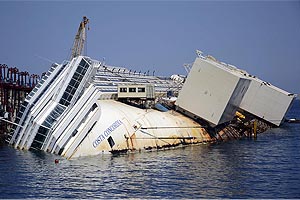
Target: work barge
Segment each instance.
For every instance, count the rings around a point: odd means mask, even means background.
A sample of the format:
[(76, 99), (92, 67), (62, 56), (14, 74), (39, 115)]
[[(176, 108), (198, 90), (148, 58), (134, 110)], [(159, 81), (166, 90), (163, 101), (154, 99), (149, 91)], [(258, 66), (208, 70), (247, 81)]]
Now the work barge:
[(148, 72), (136, 72), (123, 67), (112, 66), (86, 56), (81, 56), (85, 34), (85, 27), (89, 20), (84, 17), (76, 35), (71, 59), (60, 64), (53, 63), (48, 72), (44, 74), (34, 88), (26, 97), (7, 136), (7, 143), (18, 149), (25, 150), (37, 150), (53, 153), (69, 159), (85, 156), (92, 156), (101, 154), (130, 153), (166, 149), (189, 145), (212, 143), (252, 136), (265, 131), (270, 128), (279, 126), (285, 121), (285, 116), (296, 96), (272, 85), (234, 66), (221, 62), (209, 55), (205, 55), (197, 50), (197, 56), (186, 76), (176, 75), (169, 77), (158, 77)]

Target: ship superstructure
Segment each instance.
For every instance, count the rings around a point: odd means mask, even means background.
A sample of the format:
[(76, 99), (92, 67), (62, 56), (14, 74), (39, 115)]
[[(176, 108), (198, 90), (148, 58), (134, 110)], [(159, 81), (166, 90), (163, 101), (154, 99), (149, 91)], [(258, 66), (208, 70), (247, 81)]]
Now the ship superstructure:
[(78, 57), (69, 63), (57, 64), (53, 64), (50, 69), (42, 78), (38, 84), (26, 98), (16, 118), (15, 122), (18, 126), (15, 125), (13, 129), (14, 135), (11, 136), (10, 143), (16, 147), (27, 149), (31, 148), (41, 150), (45, 148), (45, 145), (48, 140), (50, 134), (55, 128), (60, 119), (63, 118), (67, 111), (74, 106), (78, 99), (89, 86), (91, 75), (95, 73), (98, 66), (87, 58), (82, 57)]

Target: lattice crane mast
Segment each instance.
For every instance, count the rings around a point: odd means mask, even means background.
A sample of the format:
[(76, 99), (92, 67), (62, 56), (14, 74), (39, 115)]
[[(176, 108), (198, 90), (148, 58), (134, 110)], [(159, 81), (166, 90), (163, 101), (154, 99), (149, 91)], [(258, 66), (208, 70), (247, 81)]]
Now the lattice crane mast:
[(70, 61), (74, 58), (80, 55), (82, 55), (82, 52), (84, 48), (84, 46), (86, 39), (86, 27), (89, 22), (89, 20), (85, 15), (80, 23), (77, 33), (75, 37), (75, 38), (72, 49), (71, 58), (70, 56)]

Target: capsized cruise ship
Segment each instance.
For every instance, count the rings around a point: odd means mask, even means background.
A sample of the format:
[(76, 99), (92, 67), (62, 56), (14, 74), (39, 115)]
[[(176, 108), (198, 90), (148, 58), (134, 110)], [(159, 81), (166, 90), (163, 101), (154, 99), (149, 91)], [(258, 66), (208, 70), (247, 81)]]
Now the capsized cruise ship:
[[(106, 153), (121, 153), (147, 151), (172, 148), (187, 145), (216, 142), (234, 138), (240, 138), (258, 132), (262, 132), (269, 128), (281, 125), (287, 112), (296, 96), (278, 88), (250, 74), (231, 65), (220, 62), (212, 56), (204, 56), (202, 52), (197, 51), (197, 56), (187, 76), (174, 75), (170, 77), (158, 77), (153, 74), (132, 71), (122, 67), (111, 66), (85, 56), (81, 56), (77, 48), (73, 48), (71, 59), (60, 64), (54, 63), (32, 91), (27, 96), (19, 111), (7, 140), (9, 144), (16, 148), (24, 150), (39, 150), (60, 155), (68, 159), (84, 156), (96, 155)], [(80, 38), (88, 21), (86, 17), (80, 25), (76, 38)], [(82, 49), (83, 45), (77, 42), (76, 45)]]
[[(16, 148), (28, 150), (33, 149), (54, 153), (70, 159), (76, 157), (119, 152), (130, 152), (155, 149), (171, 148), (177, 146), (191, 144), (212, 142), (223, 135), (244, 134), (244, 132), (239, 132), (242, 126), (232, 126), (250, 114), (252, 117), (241, 123), (244, 124), (256, 119), (267, 125), (280, 126), (295, 96), (261, 80), (239, 69), (217, 61), (209, 56), (200, 55), (196, 59), (188, 75), (184, 80), (179, 76), (171, 78), (160, 78), (148, 74), (134, 73), (125, 68), (105, 65), (97, 60), (82, 56), (75, 57), (71, 61), (60, 64), (53, 64), (50, 69), (42, 78), (38, 84), (26, 98), (18, 114), (11, 134), (7, 141)], [(242, 117), (237, 120), (237, 111)]]

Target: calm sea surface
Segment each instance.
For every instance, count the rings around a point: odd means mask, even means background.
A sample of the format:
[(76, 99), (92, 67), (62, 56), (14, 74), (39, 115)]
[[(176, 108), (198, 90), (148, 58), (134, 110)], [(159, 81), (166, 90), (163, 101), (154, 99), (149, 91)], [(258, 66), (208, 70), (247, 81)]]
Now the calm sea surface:
[[(79, 159), (69, 161), (55, 155), (24, 151), (19, 151), (7, 146), (0, 146), (0, 198), (123, 198), (260, 198), (300, 198), (300, 124), (292, 124), (286, 123), (280, 128), (273, 129), (258, 136), (257, 140), (246, 139), (214, 145), (204, 145), (194, 146), (172, 150), (116, 156), (104, 155)], [(289, 113), (288, 117), (300, 118), (300, 102), (297, 100)], [(55, 165), (54, 159), (60, 159), (59, 163)]]

